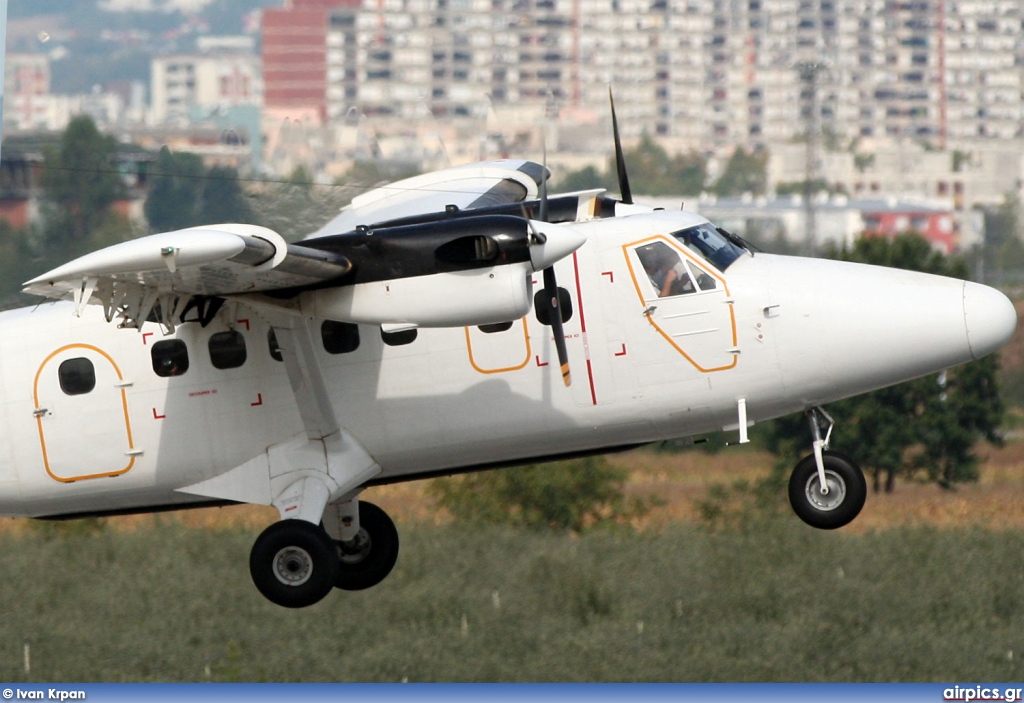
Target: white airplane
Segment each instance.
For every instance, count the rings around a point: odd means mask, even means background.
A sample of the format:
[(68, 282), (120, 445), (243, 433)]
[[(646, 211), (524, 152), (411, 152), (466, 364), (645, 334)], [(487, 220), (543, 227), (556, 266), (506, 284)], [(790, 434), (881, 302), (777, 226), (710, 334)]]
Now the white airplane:
[(1004, 294), (976, 283), (844, 262), (753, 253), (743, 242), (691, 212), (654, 210), (633, 204), (618, 143), (622, 200), (611, 200), (598, 191), (546, 197), (547, 167), (526, 161), (494, 161), (453, 168), (401, 181), (359, 196), (326, 227), (297, 246), (261, 226), (221, 224), (147, 236), (89, 254), (27, 282), (26, 291), (64, 301), (0, 314), (0, 448), (0, 513), (13, 516), (72, 517), (232, 503), (274, 505), (282, 518), (259, 535), (249, 556), (252, 579), (263, 596), (284, 607), (310, 606), (335, 589), (364, 589), (382, 581), (396, 562), (399, 538), (390, 517), (359, 494), (376, 485), (626, 448), (666, 439), (737, 429), (742, 443), (752, 423), (802, 411), (810, 417), (812, 452), (794, 469), (788, 492), (797, 515), (818, 528), (836, 528), (854, 519), (865, 501), (866, 482), (855, 462), (827, 449), (832, 422), (821, 405), (980, 358), (1005, 344), (1016, 328), (1015, 310)]

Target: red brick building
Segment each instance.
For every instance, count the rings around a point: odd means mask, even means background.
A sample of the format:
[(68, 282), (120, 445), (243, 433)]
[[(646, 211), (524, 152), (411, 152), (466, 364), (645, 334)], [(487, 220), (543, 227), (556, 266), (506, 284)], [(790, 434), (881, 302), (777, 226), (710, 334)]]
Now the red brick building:
[(337, 8), (358, 8), (362, 0), (288, 0), (286, 7), (264, 9), (262, 23), (262, 56), (264, 80), (264, 106), (267, 112), (281, 118), (288, 117), (295, 119), (311, 118), (321, 122), (325, 121), (327, 108), (327, 49), (326, 42), (330, 10)]

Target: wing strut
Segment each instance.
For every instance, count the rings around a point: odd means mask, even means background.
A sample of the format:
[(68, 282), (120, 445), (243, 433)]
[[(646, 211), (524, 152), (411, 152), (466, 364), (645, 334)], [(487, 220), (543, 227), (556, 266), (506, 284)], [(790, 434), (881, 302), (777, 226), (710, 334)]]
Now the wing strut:
[(304, 431), (286, 441), (270, 446), (264, 453), (221, 475), (179, 490), (189, 493), (228, 500), (276, 506), (283, 519), (301, 519), (318, 525), (328, 505), (343, 502), (350, 508), (365, 482), (380, 472), (381, 468), (360, 443), (339, 424), (328, 393), (326, 381), (317, 357), (311, 320), (288, 313), (269, 314), (261, 309), (274, 327)]

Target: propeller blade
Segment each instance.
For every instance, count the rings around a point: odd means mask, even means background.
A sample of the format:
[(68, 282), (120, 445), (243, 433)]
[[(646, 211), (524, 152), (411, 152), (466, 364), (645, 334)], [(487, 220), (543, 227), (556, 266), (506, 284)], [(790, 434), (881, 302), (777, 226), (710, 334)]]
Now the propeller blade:
[(624, 155), (622, 149), (614, 102), (611, 87), (609, 87), (609, 95), (613, 128), (613, 132), (615, 151), (616, 167), (621, 197), (621, 202), (628, 204), (633, 204), (632, 194), (629, 184)]
[[(531, 248), (531, 257), (536, 268), (538, 262), (546, 264), (543, 270), (544, 290), (562, 378), (567, 387), (571, 385), (571, 378), (565, 341), (554, 262), (581, 246), (585, 239), (582, 235), (567, 228), (559, 228), (558, 237), (550, 237), (545, 233), (539, 233), (531, 220), (530, 225), (538, 244)], [(546, 140), (542, 140), (543, 160), (543, 177), (540, 184), (539, 220), (545, 224), (548, 219), (548, 196), (547, 181), (549, 174), (547, 166)], [(532, 256), (536, 250), (537, 258)]]
[(557, 283), (553, 267), (544, 268), (544, 284), (545, 296), (549, 310), (550, 320), (555, 342), (558, 359), (563, 382), (567, 387), (571, 385), (571, 378), (565, 341)]

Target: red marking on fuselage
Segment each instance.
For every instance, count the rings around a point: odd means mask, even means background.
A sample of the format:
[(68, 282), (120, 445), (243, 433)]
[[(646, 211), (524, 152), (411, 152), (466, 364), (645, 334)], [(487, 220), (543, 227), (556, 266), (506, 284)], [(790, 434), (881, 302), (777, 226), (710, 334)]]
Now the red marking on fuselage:
[(148, 344), (148, 337), (153, 335), (155, 333), (151, 332), (145, 332), (141, 334), (144, 346)]
[(156, 408), (153, 408), (152, 411), (154, 419), (158, 420), (159, 419), (163, 419), (167, 416), (162, 414), (158, 414)]
[(544, 367), (549, 365), (548, 362), (541, 362), (539, 355), (535, 356), (536, 365), (539, 367)]
[(253, 407), (261, 406), (263, 403), (262, 394), (258, 392), (257, 397), (257, 401), (249, 404)]
[(621, 343), (621, 351), (614, 353), (614, 356), (619, 357), (624, 356), (627, 354), (626, 347), (625, 343)]
[(584, 338), (584, 342), (587, 372), (592, 404), (597, 406), (596, 391), (592, 364), (589, 352), (589, 347), (586, 338), (587, 329), (580, 280), (578, 260), (577, 252), (573, 252), (573, 262), (576, 281), (577, 302), (579, 310), (581, 329)]
[(612, 271), (605, 271), (601, 273), (601, 275), (605, 275), (609, 277), (609, 281), (610, 283), (614, 283), (614, 272)]
[(250, 320), (248, 319), (238, 319), (237, 322), (239, 324), (244, 324), (246, 329), (246, 331), (250, 331)]

